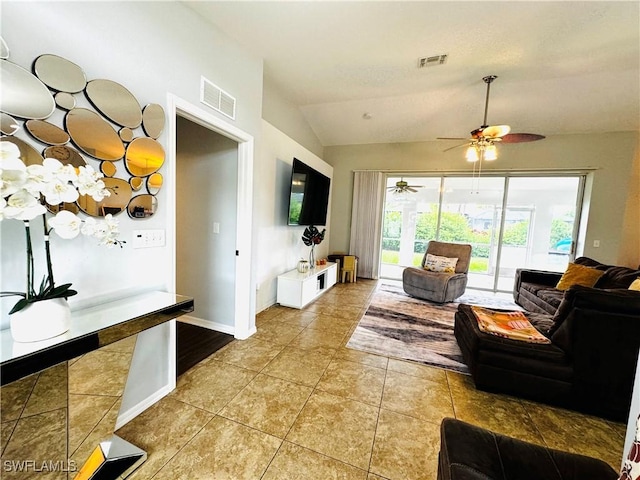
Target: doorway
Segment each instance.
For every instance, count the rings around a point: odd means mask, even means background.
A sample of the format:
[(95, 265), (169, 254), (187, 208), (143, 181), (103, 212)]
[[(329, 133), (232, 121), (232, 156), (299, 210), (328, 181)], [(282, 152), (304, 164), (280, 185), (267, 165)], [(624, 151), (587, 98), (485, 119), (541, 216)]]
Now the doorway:
[(170, 196), (169, 202), (173, 207), (173, 217), (167, 232), (167, 242), (173, 245), (172, 280), (169, 287), (177, 293), (195, 297), (195, 309), (192, 315), (181, 317), (190, 323), (228, 334), (240, 339), (247, 338), (255, 332), (255, 300), (251, 293), (251, 254), (253, 138), (233, 125), (173, 95), (168, 95), (169, 130), (168, 156), (170, 160), (167, 185)]
[[(532, 268), (562, 272), (574, 257), (585, 175), (557, 175), (552, 176), (492, 175), (475, 178), (465, 176), (411, 177), (388, 176), (383, 225), (381, 264), (381, 277), (400, 280), (403, 268), (420, 265), (428, 241), (433, 239), (448, 242), (471, 243), (472, 254), (468, 287), (485, 290), (508, 292), (512, 290), (516, 268)], [(414, 190), (395, 193), (395, 184), (403, 177)]]

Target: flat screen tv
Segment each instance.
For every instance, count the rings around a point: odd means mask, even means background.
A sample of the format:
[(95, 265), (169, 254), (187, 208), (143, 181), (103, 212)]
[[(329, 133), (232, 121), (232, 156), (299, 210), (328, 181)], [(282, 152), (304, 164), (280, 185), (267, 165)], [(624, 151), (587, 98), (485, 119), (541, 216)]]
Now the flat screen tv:
[(319, 172), (296, 158), (294, 158), (291, 178), (291, 182), (289, 202), (288, 225), (311, 225), (322, 226), (326, 225), (330, 186), (330, 178)]

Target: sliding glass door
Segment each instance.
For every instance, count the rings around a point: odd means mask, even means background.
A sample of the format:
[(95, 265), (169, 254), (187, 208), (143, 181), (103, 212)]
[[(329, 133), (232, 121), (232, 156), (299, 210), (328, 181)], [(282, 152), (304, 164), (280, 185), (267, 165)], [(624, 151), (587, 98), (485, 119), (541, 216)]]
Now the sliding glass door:
[[(582, 194), (583, 176), (484, 176), (478, 178), (455, 176), (432, 177), (388, 178), (383, 224), (383, 231), (381, 276), (385, 278), (400, 279), (405, 266), (419, 266), (428, 241), (434, 239), (451, 242), (469, 243), (473, 246), (469, 280), (469, 287), (497, 291), (512, 291), (515, 269), (524, 267), (558, 271), (563, 271), (573, 254)], [(406, 181), (413, 191), (398, 189), (397, 181)]]

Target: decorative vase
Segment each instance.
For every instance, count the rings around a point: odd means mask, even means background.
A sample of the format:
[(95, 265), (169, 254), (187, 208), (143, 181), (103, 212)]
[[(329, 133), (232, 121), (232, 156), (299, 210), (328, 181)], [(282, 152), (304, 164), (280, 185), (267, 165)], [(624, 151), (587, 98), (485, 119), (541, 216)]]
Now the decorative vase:
[(309, 271), (309, 264), (307, 260), (301, 260), (298, 262), (297, 271), (301, 273), (305, 273)]
[(311, 249), (309, 257), (309, 265), (310, 269), (314, 269), (315, 267), (315, 255), (314, 250), (315, 244), (313, 244), (311, 248)]
[(65, 298), (55, 298), (31, 303), (21, 310), (10, 315), (10, 323), (12, 338), (17, 342), (34, 342), (54, 337), (62, 334), (69, 330), (71, 323), (71, 315), (69, 306)]

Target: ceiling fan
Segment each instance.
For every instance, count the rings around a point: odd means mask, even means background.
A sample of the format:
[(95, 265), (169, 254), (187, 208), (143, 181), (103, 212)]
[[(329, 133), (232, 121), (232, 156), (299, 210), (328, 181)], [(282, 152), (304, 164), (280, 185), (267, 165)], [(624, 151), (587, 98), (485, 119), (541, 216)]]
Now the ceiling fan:
[(469, 161), (474, 162), (480, 160), (496, 160), (497, 154), (495, 143), (499, 142), (508, 143), (518, 143), (529, 142), (544, 139), (543, 135), (527, 133), (509, 133), (511, 129), (509, 125), (498, 125), (492, 126), (487, 124), (487, 118), (490, 88), (491, 83), (498, 77), (495, 75), (490, 75), (482, 78), (487, 86), (483, 124), (478, 128), (470, 132), (471, 138), (467, 139), (446, 137), (440, 137), (437, 139), (446, 140), (466, 140), (466, 142), (443, 150), (448, 151), (463, 146), (468, 146), (466, 157)]
[(395, 194), (401, 194), (406, 192), (417, 193), (417, 188), (423, 188), (423, 185), (410, 185), (405, 181), (401, 178), (400, 180), (396, 182), (395, 186), (388, 187), (387, 190), (388, 190)]

